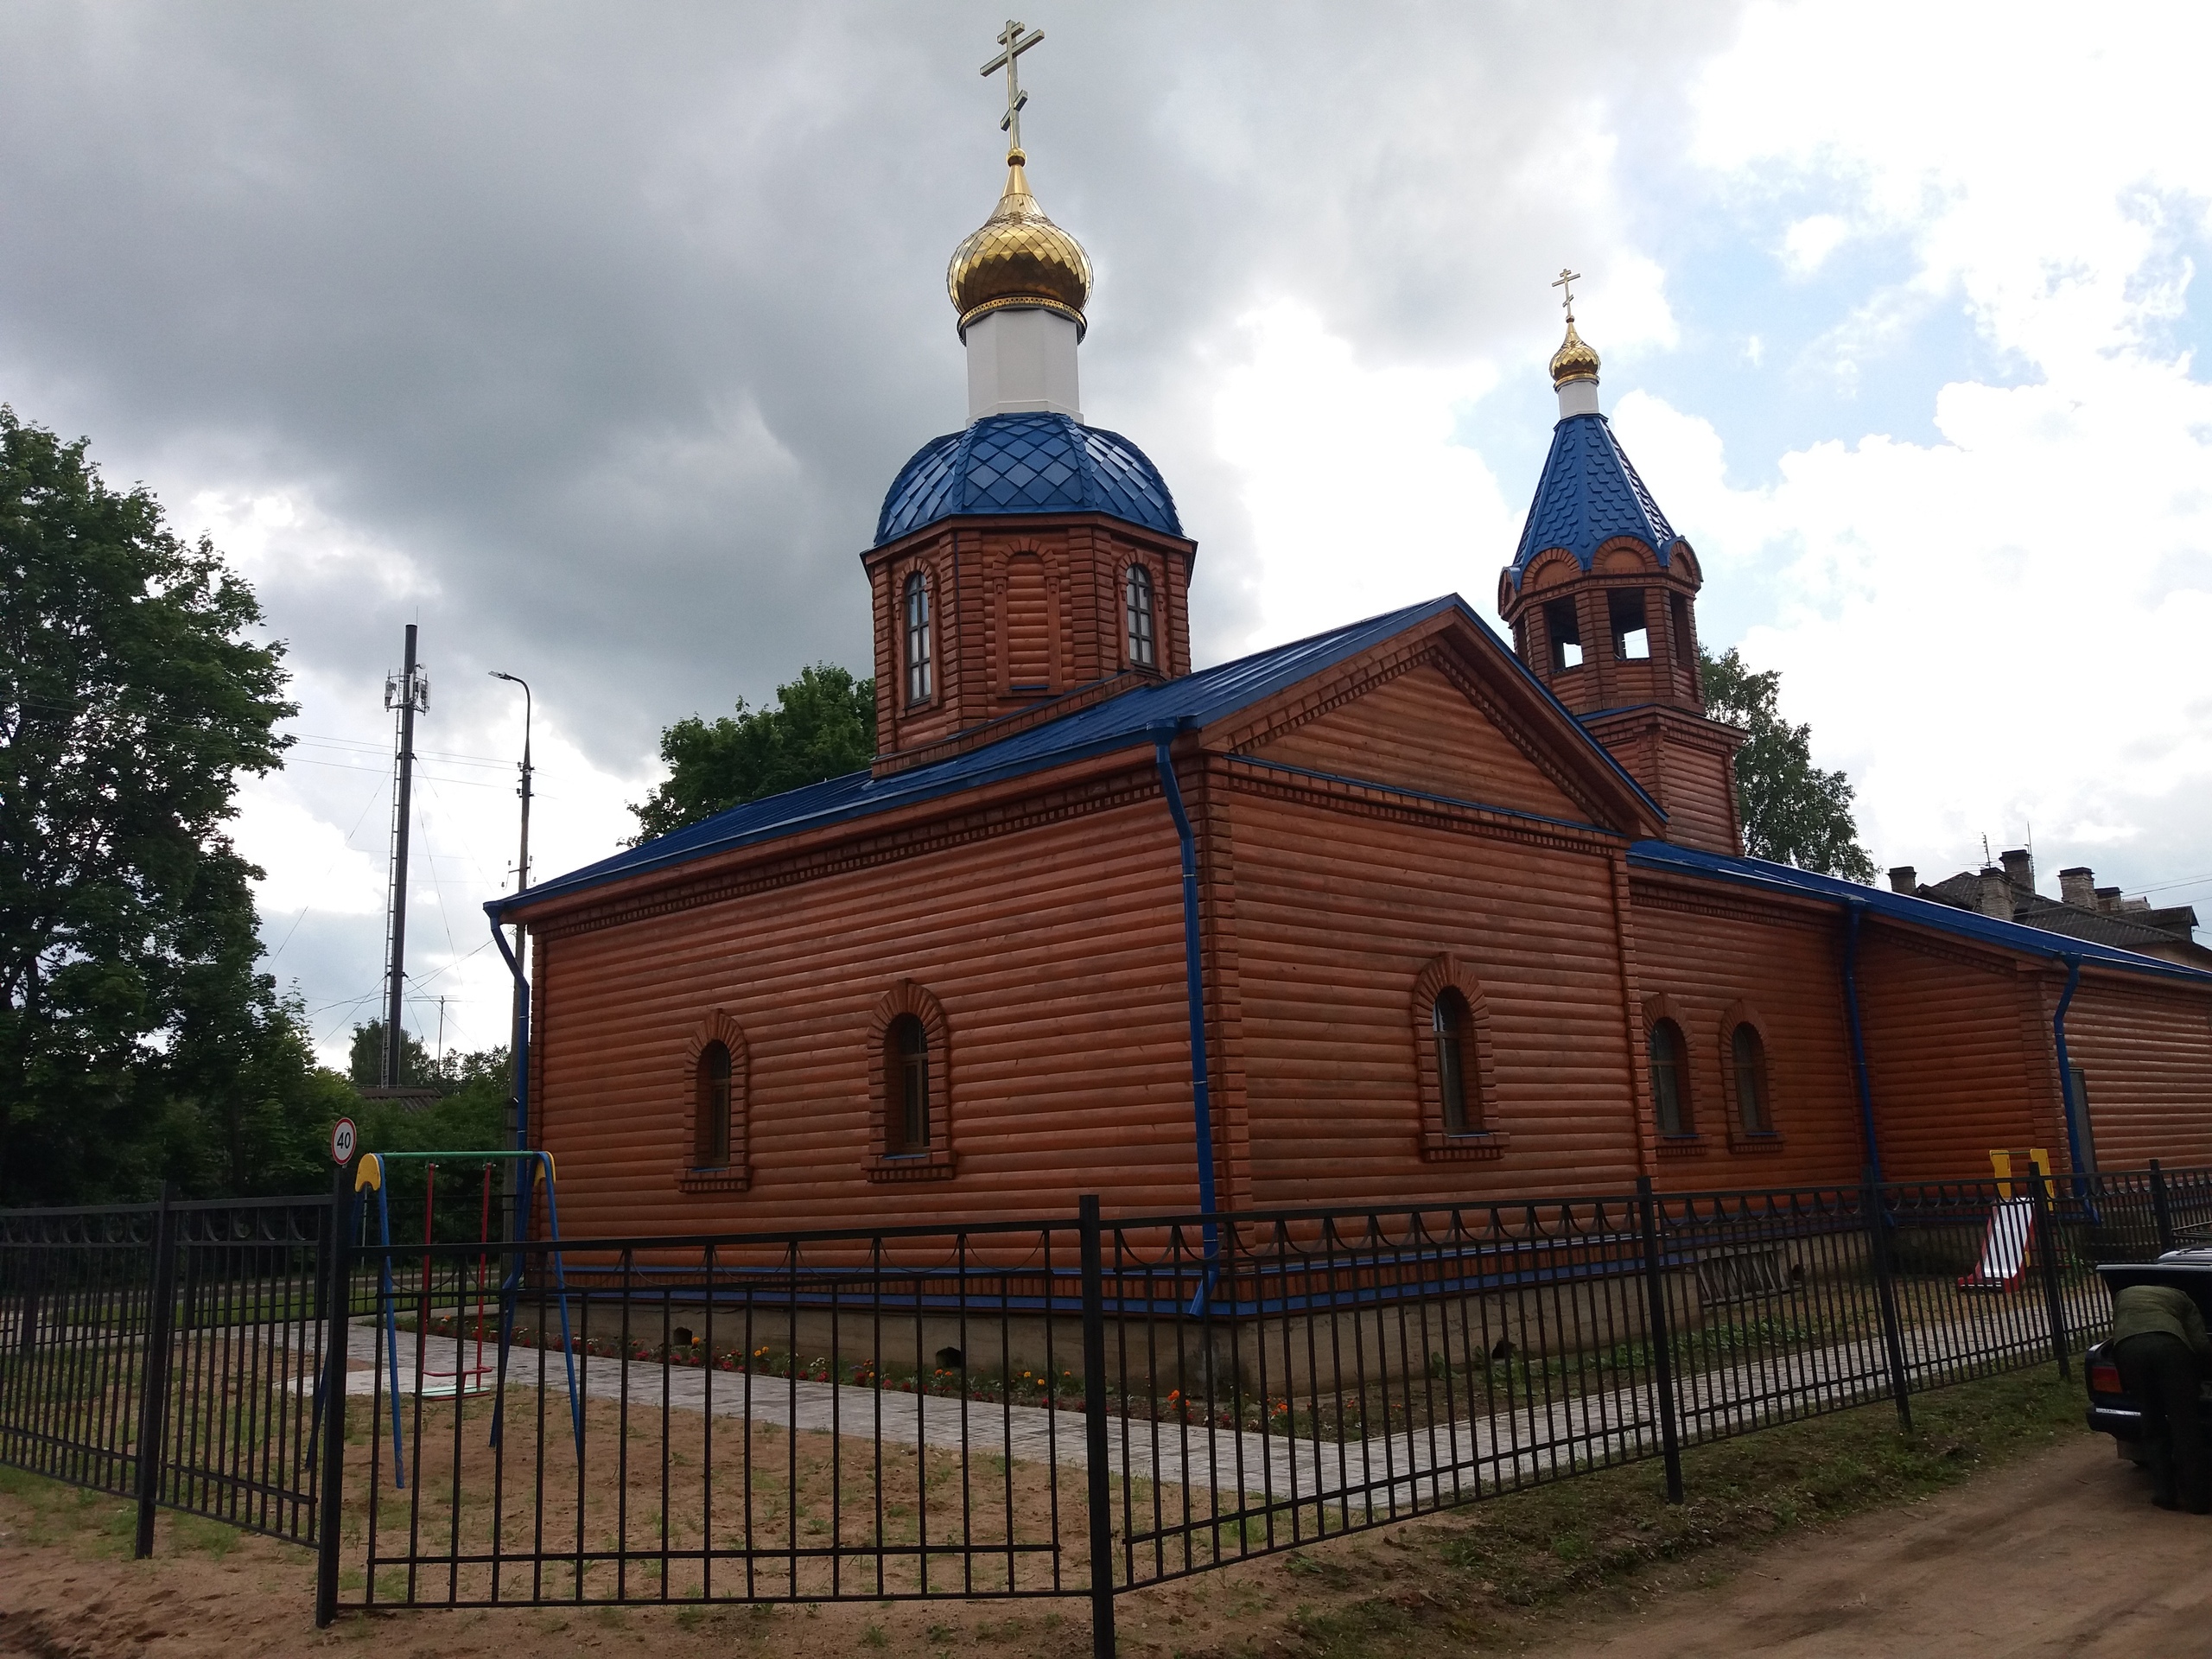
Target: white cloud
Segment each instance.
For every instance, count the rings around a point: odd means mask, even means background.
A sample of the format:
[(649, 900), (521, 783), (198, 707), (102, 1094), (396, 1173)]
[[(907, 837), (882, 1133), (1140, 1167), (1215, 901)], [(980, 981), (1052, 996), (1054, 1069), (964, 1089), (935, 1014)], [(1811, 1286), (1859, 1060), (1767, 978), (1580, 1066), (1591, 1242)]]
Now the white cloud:
[(1818, 271), (1833, 251), (1849, 236), (1849, 227), (1842, 219), (1830, 213), (1810, 215), (1792, 223), (1785, 232), (1781, 250), (1782, 261), (1793, 276), (1808, 276)]
[(1695, 156), (1742, 194), (1832, 200), (1843, 212), (1798, 219), (1783, 241), (1793, 269), (1817, 269), (1850, 219), (1904, 239), (1914, 263), (1904, 279), (1865, 295), (1815, 349), (1847, 379), (1866, 352), (1895, 349), (1933, 308), (1958, 305), (2026, 385), (1957, 382), (1930, 391), (1940, 442), (1923, 445), (1876, 434), (1815, 443), (1784, 456), (1770, 490), (1729, 491), (1710, 429), (1657, 403), (1620, 411), (1637, 454), (1688, 534), (1737, 569), (1764, 562), (1779, 575), (1780, 610), (1744, 640), (1748, 658), (1784, 670), (1788, 703), (1859, 784), (1863, 825), (1878, 858), (1934, 864), (2032, 829), (2045, 849), (2202, 842), (2182, 804), (2212, 783), (2212, 701), (2202, 690), (2202, 654), (2212, 620), (2212, 393), (2161, 340), (2160, 326), (2183, 310), (2192, 270), (2178, 245), (2207, 227), (2212, 149), (2201, 141), (2193, 69), (2209, 40), (2205, 13), (2171, 6), (2120, 19), (2069, 7), (1790, 9), (1763, 4), (1750, 12), (1736, 46), (1712, 63), (1697, 92)]
[(1284, 302), (1249, 315), (1240, 323), (1249, 355), (1221, 374), (1215, 405), (1217, 448), (1241, 480), (1243, 503), (1251, 518), (1262, 620), (1250, 646), (1276, 643), (1455, 590), (1486, 613), (1500, 546), (1510, 549), (1516, 524), (1482, 456), (1452, 440), (1458, 411), (1492, 388), (1496, 370), (1480, 362), (1441, 368), (1370, 368), (1308, 308)]
[(309, 907), (340, 915), (377, 914), (385, 906), (386, 880), (379, 862), (358, 845), (349, 844), (344, 831), (289, 797), (282, 782), (268, 783), (249, 782), (241, 791), (239, 817), (232, 836), (239, 854), (264, 869), (265, 878), (257, 884), (257, 899), (265, 925), (280, 938), (294, 915)]

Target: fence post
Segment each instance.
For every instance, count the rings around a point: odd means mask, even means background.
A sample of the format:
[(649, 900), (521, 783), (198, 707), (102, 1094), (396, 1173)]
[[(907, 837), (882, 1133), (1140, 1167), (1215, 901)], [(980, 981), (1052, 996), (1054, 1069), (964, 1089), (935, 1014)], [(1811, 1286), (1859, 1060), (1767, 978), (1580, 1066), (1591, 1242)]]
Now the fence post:
[(35, 1351), (41, 1317), (41, 1299), (43, 1288), (46, 1249), (35, 1243), (24, 1252), (24, 1287), (18, 1334), (18, 1352), (27, 1360)]
[(2042, 1259), (2044, 1288), (2053, 1353), (2063, 1378), (2070, 1378), (2069, 1338), (2065, 1322), (2061, 1291), (2057, 1233), (2049, 1193), (2042, 1170), (2031, 1166), (2030, 1185), (2038, 1252)]
[(1079, 1201), (1086, 1463), (1093, 1659), (1114, 1659), (1116, 1646), (1107, 1394), (1105, 1368), (1102, 1232), (1099, 1196), (1085, 1193)]
[(316, 1518), (317, 1568), (315, 1624), (326, 1629), (336, 1617), (341, 1535), (352, 1249), (350, 1171), (342, 1165), (335, 1170), (327, 1223), (327, 1279), (323, 1297), (323, 1374), (320, 1386), (321, 1471)]
[(1648, 1306), (1649, 1341), (1654, 1358), (1654, 1377), (1669, 1503), (1682, 1503), (1684, 1496), (1671, 1351), (1671, 1336), (1658, 1231), (1656, 1202), (1649, 1176), (1638, 1177), (1637, 1190)]
[(137, 1508), (134, 1555), (142, 1560), (152, 1554), (165, 1435), (175, 1284), (175, 1243), (171, 1185), (163, 1181), (157, 1209), (137, 1429), (136, 1490)]
[(1871, 1164), (1863, 1171), (1862, 1208), (1866, 1218), (1870, 1253), (1892, 1396), (1897, 1410), (1902, 1433), (1912, 1433), (1909, 1371), (1904, 1357), (1901, 1323), (1897, 1306), (1889, 1217)]
[(2169, 1198), (2159, 1160), (2152, 1159), (2148, 1166), (2153, 1218), (2158, 1249), (2162, 1253), (2176, 1249)]

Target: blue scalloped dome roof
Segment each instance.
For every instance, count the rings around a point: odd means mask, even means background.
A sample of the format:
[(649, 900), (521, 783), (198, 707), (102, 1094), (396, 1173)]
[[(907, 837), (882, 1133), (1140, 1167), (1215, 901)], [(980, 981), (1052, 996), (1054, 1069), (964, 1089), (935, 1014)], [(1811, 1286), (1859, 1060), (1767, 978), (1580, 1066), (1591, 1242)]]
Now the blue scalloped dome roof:
[(1179, 538), (1183, 534), (1171, 493), (1155, 467), (1135, 444), (1116, 433), (1080, 424), (1067, 416), (1046, 411), (989, 416), (925, 445), (903, 467), (884, 499), (875, 539), (878, 547), (940, 519), (957, 515), (1097, 512)]
[(1537, 554), (1556, 547), (1573, 552), (1586, 572), (1592, 567), (1598, 547), (1616, 536), (1630, 535), (1649, 544), (1664, 567), (1678, 538), (1600, 413), (1570, 416), (1559, 423), (1510, 570), (1516, 587), (1528, 563)]

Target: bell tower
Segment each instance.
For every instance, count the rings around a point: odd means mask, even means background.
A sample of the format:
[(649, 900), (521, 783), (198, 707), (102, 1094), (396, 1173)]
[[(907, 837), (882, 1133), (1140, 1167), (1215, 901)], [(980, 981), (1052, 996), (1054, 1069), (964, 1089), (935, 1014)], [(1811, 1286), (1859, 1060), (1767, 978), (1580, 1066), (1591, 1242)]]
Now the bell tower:
[(1732, 760), (1745, 734), (1707, 717), (1699, 677), (1694, 603), (1703, 579), (1691, 545), (1675, 533), (1612, 432), (1599, 402), (1599, 356), (1577, 332), (1571, 303), (1572, 272), (1563, 271), (1556, 285), (1567, 290), (1566, 335), (1549, 365), (1560, 415), (1515, 558), (1500, 576), (1498, 603), (1521, 658), (1669, 815), (1667, 839), (1709, 851), (1740, 854), (1741, 828), (1733, 785)]

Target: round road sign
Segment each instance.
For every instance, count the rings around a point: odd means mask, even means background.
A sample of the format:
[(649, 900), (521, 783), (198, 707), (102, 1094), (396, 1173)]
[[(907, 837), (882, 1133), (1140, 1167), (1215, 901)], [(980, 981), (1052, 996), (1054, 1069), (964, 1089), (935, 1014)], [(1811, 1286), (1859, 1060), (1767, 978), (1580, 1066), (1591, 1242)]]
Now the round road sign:
[(349, 1163), (356, 1148), (358, 1135), (356, 1125), (350, 1117), (340, 1117), (334, 1124), (331, 1133), (330, 1144), (331, 1155), (336, 1164), (342, 1166)]

